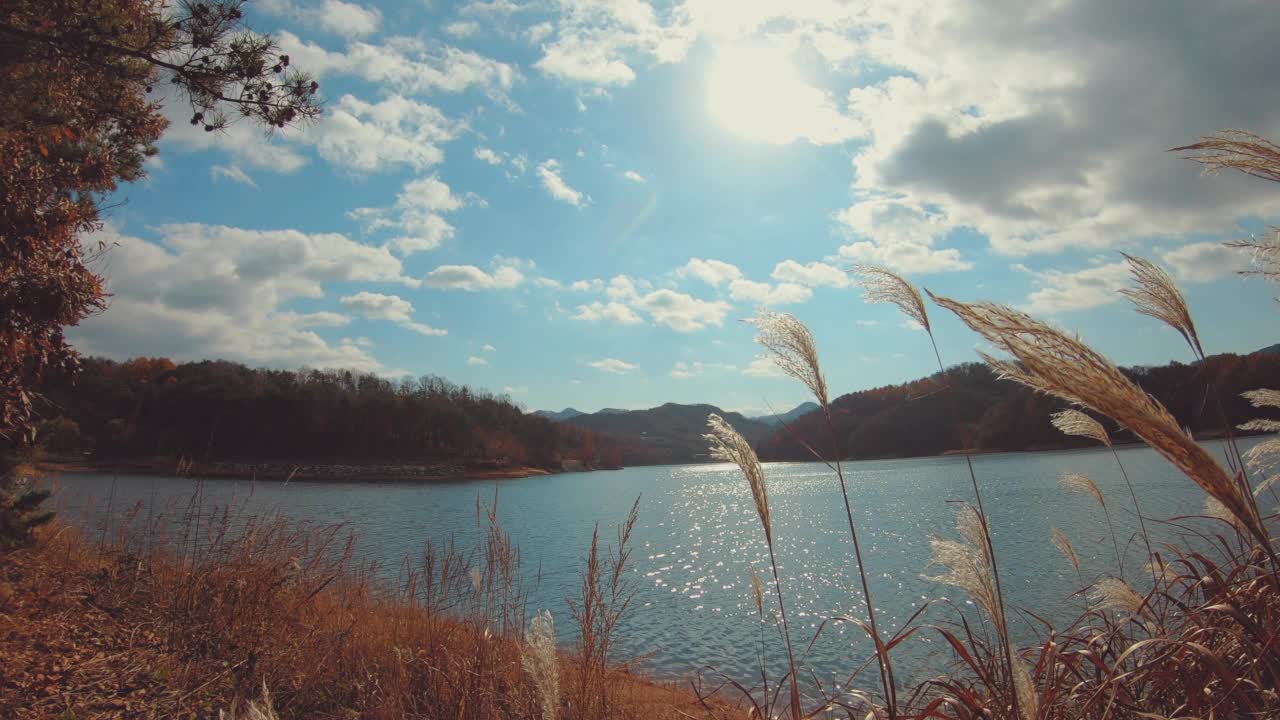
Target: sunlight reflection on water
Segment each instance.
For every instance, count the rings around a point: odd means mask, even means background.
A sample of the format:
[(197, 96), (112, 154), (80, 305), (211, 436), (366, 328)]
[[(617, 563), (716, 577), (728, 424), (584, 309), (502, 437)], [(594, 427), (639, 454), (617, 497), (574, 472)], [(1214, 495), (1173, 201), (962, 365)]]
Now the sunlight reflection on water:
[[(758, 677), (761, 632), (748, 575), (753, 566), (762, 578), (770, 578), (767, 549), (746, 482), (731, 465), (696, 465), (548, 476), (509, 481), (425, 485), (205, 482), (205, 506), (241, 501), (251, 513), (277, 509), (295, 519), (345, 523), (360, 533), (362, 554), (394, 569), (406, 554), (417, 555), (426, 539), (455, 539), (463, 547), (477, 539), (476, 500), (491, 502), (496, 485), (500, 520), (522, 549), (527, 572), (542, 572), (530, 609), (551, 608), (562, 642), (570, 641), (570, 621), (564, 598), (577, 591), (577, 574), (597, 520), (607, 540), (638, 494), (643, 497), (629, 576), (637, 593), (617, 644), (622, 656), (649, 656), (647, 668), (657, 674), (684, 678), (705, 665), (744, 680)], [(1117, 528), (1127, 537), (1137, 526), (1110, 452), (1077, 451), (975, 457), (1009, 602), (1060, 622), (1079, 613), (1074, 574), (1049, 541), (1051, 529), (1059, 526), (1073, 538), (1087, 578), (1115, 571), (1105, 521), (1090, 500), (1060, 490), (1057, 476), (1067, 471), (1090, 474), (1109, 494)], [(969, 481), (962, 457), (846, 463), (848, 486), (882, 632), (892, 632), (930, 599), (945, 597), (972, 613), (966, 597), (924, 579), (932, 534), (953, 534), (954, 500), (970, 500)], [(768, 478), (780, 574), (797, 649), (803, 651), (826, 617), (866, 616), (836, 477), (821, 464), (768, 464)], [(1149, 516), (1163, 517), (1200, 512), (1203, 494), (1150, 450), (1134, 447), (1120, 452)], [(855, 625), (831, 624), (804, 654), (804, 663), (823, 683), (845, 675), (870, 656), (872, 644)], [(110, 475), (63, 475), (58, 503), (64, 514), (90, 524), (100, 518), (111, 483)], [(191, 480), (122, 475), (116, 482), (114, 509), (148, 501), (186, 503), (193, 493)], [(943, 649), (931, 634), (922, 631), (894, 651), (901, 683), (938, 671)], [(765, 624), (765, 658), (775, 678), (785, 655), (773, 624)], [(1038, 630), (1022, 616), (1013, 629), (1024, 642), (1035, 640)], [(926, 613), (931, 622), (955, 618), (954, 610), (940, 604)], [(1139, 571), (1139, 552), (1129, 546), (1129, 570)], [(766, 595), (766, 613), (773, 613), (777, 599)], [(876, 679), (865, 673), (855, 684), (868, 685)]]

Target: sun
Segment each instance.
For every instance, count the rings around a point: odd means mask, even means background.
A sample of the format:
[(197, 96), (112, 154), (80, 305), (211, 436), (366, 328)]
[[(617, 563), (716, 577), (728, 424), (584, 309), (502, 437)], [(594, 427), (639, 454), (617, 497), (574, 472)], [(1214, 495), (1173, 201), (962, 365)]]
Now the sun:
[(776, 144), (788, 144), (808, 134), (813, 120), (813, 110), (829, 103), (824, 93), (805, 82), (785, 52), (780, 48), (756, 45), (741, 45), (721, 49), (713, 60), (708, 77), (708, 98), (710, 115), (724, 128), (744, 138)]

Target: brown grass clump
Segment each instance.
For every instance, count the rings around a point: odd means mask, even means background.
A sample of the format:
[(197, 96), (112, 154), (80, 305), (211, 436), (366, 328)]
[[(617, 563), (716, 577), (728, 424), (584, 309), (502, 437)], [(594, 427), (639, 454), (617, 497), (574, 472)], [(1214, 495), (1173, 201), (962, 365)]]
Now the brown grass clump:
[[(522, 595), (519, 583), (504, 587), (502, 566), (515, 559), (489, 556), (489, 549), (516, 554), (508, 541), (493, 537), (475, 552), (429, 546), (417, 561), (407, 562), (395, 589), (374, 582), (374, 569), (355, 560), (354, 547), (339, 529), (296, 526), (274, 518), (242, 518), (223, 512), (204, 516), (194, 543), (163, 531), (171, 520), (117, 529), (102, 546), (64, 525), (48, 527), (33, 547), (0, 556), (0, 717), (16, 720), (52, 718), (180, 717), (301, 720), (360, 718), (402, 720), (663, 718), (710, 717), (693, 696), (635, 677), (612, 666), (593, 689), (610, 688), (608, 712), (583, 711), (580, 696), (552, 703), (551, 677), (575, 674), (581, 658), (555, 650), (550, 624), (531, 623), (527, 645), (524, 621), (510, 612)], [(526, 671), (525, 658), (536, 655), (535, 674)], [(478, 587), (470, 581), (473, 567), (484, 576)]]

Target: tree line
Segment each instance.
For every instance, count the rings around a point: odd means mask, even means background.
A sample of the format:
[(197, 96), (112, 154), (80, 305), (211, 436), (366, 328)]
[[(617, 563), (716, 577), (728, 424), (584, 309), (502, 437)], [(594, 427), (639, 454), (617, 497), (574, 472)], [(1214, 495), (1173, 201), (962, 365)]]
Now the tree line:
[[(1034, 392), (1021, 385), (1001, 380), (983, 363), (966, 363), (920, 380), (847, 394), (832, 402), (832, 420), (846, 457), (865, 458), (928, 456), (967, 448), (982, 451), (1016, 451), (1086, 447), (1088, 441), (1063, 435), (1050, 424), (1049, 415), (1065, 406), (1061, 401)], [(1221, 435), (1225, 427), (1265, 413), (1252, 407), (1239, 394), (1247, 390), (1280, 387), (1280, 354), (1259, 352), (1247, 355), (1226, 354), (1211, 356), (1201, 363), (1128, 368), (1123, 372), (1164, 405), (1184, 427), (1201, 437)], [(822, 413), (809, 413), (757, 443), (761, 459), (795, 461), (813, 459), (805, 444), (815, 447), (827, 437)], [(1109, 427), (1118, 441), (1133, 440), (1131, 434)]]
[(40, 441), (54, 452), (91, 452), (95, 458), (186, 457), (198, 460), (254, 459), (259, 460), (376, 461), (443, 459), (494, 462), (558, 468), (568, 459), (588, 466), (616, 464), (616, 451), (589, 430), (561, 424), (524, 412), (509, 397), (460, 385), (434, 375), (393, 381), (372, 374), (343, 370), (270, 370), (220, 360), (176, 364), (166, 358), (138, 358), (123, 362), (85, 357), (74, 384), (65, 378), (48, 382), (43, 390), (49, 417), (39, 428)]

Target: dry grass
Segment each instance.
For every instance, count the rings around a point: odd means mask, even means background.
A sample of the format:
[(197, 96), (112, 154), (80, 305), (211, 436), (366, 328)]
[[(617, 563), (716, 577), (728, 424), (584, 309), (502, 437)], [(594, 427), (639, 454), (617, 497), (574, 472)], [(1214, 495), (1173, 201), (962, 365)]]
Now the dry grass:
[(801, 382), (808, 388), (823, 407), (828, 407), (828, 391), (825, 378), (820, 368), (816, 343), (812, 334), (805, 324), (793, 315), (761, 309), (749, 322), (757, 327), (756, 341), (765, 348), (775, 365), (785, 374)]
[(1132, 382), (1110, 361), (1079, 340), (1049, 325), (1011, 308), (991, 303), (964, 303), (942, 297), (933, 297), (941, 306), (954, 312), (963, 322), (998, 348), (1010, 354), (1015, 361), (1000, 360), (983, 354), (983, 358), (1004, 377), (1110, 417), (1144, 440), (1243, 522), (1264, 546), (1269, 546), (1269, 536), (1243, 496), (1239, 487), (1209, 453), (1183, 430), (1167, 409)]
[[(491, 527), (486, 546), (473, 553), (429, 546), (417, 561), (405, 563), (398, 589), (375, 584), (371, 567), (355, 562), (354, 547), (338, 528), (304, 528), (269, 518), (239, 518), (224, 512), (203, 517), (199, 530), (164, 538), (161, 524), (118, 528), (104, 547), (65, 526), (50, 527), (33, 547), (0, 557), (0, 705), (0, 718), (218, 717), (220, 710), (233, 718), (492, 719), (682, 718), (711, 716), (693, 697), (597, 663), (591, 692), (608, 692), (608, 703), (589, 708), (579, 693), (554, 702), (552, 677), (576, 677), (583, 658), (555, 651), (549, 622), (528, 625), (514, 611), (523, 596), (514, 571), (516, 553), (499, 529)], [(533, 652), (539, 658), (531, 674), (525, 661)], [(481, 582), (472, 583), (472, 570), (480, 570)]]
[(1196, 143), (1171, 149), (1171, 152), (1184, 152), (1187, 157), (1204, 166), (1206, 172), (1214, 173), (1224, 170), (1234, 170), (1269, 181), (1280, 182), (1280, 147), (1266, 139), (1246, 130), (1238, 129), (1226, 129), (1202, 138)]
[(1190, 311), (1181, 292), (1172, 279), (1161, 267), (1144, 258), (1123, 254), (1136, 283), (1135, 287), (1121, 289), (1121, 293), (1130, 299), (1139, 313), (1160, 320), (1180, 333), (1190, 346), (1197, 359), (1204, 360), (1204, 353)]

